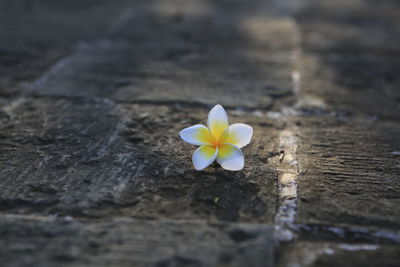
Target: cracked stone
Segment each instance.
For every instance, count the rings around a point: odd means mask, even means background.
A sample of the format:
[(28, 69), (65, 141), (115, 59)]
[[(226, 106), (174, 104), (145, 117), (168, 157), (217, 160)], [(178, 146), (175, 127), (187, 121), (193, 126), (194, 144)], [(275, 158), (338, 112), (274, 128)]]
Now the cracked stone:
[(178, 132), (185, 127), (205, 121), (208, 110), (203, 108), (193, 109), (147, 105), (119, 105), (107, 102), (95, 102), (43, 99), (25, 99), (8, 109), (1, 128), (2, 136), (0, 143), (3, 148), (0, 157), (3, 167), (0, 172), (2, 189), (0, 193), (2, 210), (21, 213), (34, 212), (53, 214), (103, 216), (110, 213), (124, 214), (135, 217), (148, 218), (205, 218), (213, 220), (242, 221), (257, 221), (272, 222), (275, 211), (276, 199), (276, 173), (272, 165), (268, 166), (257, 155), (267, 155), (273, 149), (277, 131), (274, 127), (261, 126), (266, 119), (261, 117), (243, 114), (239, 115), (233, 113), (231, 117), (232, 122), (246, 122), (255, 128), (253, 143), (245, 148), (246, 168), (240, 172), (226, 172), (216, 165), (203, 172), (194, 171), (190, 158), (196, 147), (184, 143), (179, 137)]

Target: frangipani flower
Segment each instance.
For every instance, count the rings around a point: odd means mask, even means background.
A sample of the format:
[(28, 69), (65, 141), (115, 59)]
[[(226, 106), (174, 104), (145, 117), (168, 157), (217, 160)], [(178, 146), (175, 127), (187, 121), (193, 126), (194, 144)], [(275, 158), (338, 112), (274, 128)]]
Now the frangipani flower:
[(241, 170), (244, 165), (244, 157), (242, 151), (239, 149), (250, 143), (253, 133), (253, 129), (248, 125), (241, 123), (236, 123), (229, 126), (227, 114), (221, 105), (215, 105), (210, 111), (208, 115), (207, 127), (201, 124), (199, 124), (183, 129), (180, 133), (180, 137), (186, 142), (191, 144), (200, 146), (194, 153), (192, 159), (195, 170), (201, 170), (206, 168), (216, 160), (225, 170)]

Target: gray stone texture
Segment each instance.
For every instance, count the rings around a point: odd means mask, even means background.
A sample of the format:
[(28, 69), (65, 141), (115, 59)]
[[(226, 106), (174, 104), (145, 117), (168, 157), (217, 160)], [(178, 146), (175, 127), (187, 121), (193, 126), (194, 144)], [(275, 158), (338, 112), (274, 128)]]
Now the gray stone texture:
[[(243, 150), (246, 156), (246, 168), (241, 172), (225, 172), (216, 166), (204, 172), (197, 172), (192, 167), (191, 156), (196, 147), (182, 142), (178, 134), (184, 127), (205, 121), (207, 110), (203, 108), (181, 108), (165, 106), (116, 104), (111, 102), (100, 101), (39, 99), (30, 100), (24, 99), (7, 110), (2, 121), (1, 160), (4, 165), (0, 172), (2, 189), (1, 193), (2, 209), (14, 212), (40, 212), (50, 214), (103, 216), (114, 213), (145, 218), (205, 218), (238, 221), (257, 221), (272, 222), (276, 204), (276, 171), (268, 164), (268, 153), (274, 150), (275, 129), (271, 131), (264, 118), (253, 116), (232, 114), (231, 121), (236, 122), (244, 121), (253, 125), (256, 132), (254, 142)], [(270, 132), (266, 137), (262, 132)]]
[[(127, 1), (85, 0), (5, 0), (0, 2), (0, 214), (0, 266), (346, 266), (398, 266), (400, 251), (400, 96), (399, 3), (395, 1), (352, 0), (250, 1), (220, 0)], [(244, 170), (237, 172), (225, 171), (216, 164), (201, 172), (193, 170), (191, 156), (196, 147), (182, 142), (178, 134), (181, 129), (199, 123), (205, 124), (209, 108), (218, 103), (226, 107), (231, 123), (242, 122), (255, 128), (252, 143), (243, 149), (246, 161)]]
[[(399, 229), (399, 188), (400, 159), (395, 152), (399, 150), (400, 125), (399, 106), (400, 93), (398, 89), (399, 81), (397, 73), (400, 69), (397, 45), (399, 36), (394, 26), (399, 15), (394, 2), (372, 2), (367, 5), (356, 1), (340, 1), (335, 4), (328, 1), (323, 1), (311, 8), (298, 15), (303, 34), (303, 63), (302, 98), (298, 106), (308, 118), (301, 120), (302, 135), (299, 156), (301, 168), (298, 215), (297, 219), (299, 223), (361, 225), (370, 227)], [(339, 13), (343, 9), (347, 10)]]
[[(78, 221), (69, 217), (59, 218), (44, 218), (31, 216), (27, 218), (11, 217), (4, 217), (0, 223), (0, 230), (2, 237), (0, 243), (3, 248), (0, 254), (3, 262), (10, 266), (82, 266), (217, 266), (274, 266), (273, 241), (273, 227), (261, 225), (241, 225), (211, 224), (204, 222), (160, 221), (135, 220), (123, 218), (118, 219), (84, 220)], [(14, 256), (21, 254), (18, 258)]]

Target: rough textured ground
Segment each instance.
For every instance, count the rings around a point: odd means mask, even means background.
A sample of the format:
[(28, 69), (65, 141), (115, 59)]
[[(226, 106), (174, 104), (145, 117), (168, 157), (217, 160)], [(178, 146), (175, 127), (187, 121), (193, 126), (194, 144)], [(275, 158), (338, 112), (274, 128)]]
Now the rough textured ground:
[[(400, 6), (397, 1), (359, 0), (210, 1), (200, 0), (147, 1), (65, 0), (5, 0), (0, 2), (0, 164), (0, 261), (2, 266), (361, 266), (398, 266), (400, 261), (400, 50)], [(191, 154), (195, 148), (179, 140), (178, 133), (184, 127), (205, 122), (208, 109), (218, 103), (226, 106), (231, 122), (243, 122), (253, 126), (255, 133), (251, 144), (244, 149), (246, 164), (241, 172), (228, 172), (215, 165), (202, 172), (195, 171), (191, 164)]]

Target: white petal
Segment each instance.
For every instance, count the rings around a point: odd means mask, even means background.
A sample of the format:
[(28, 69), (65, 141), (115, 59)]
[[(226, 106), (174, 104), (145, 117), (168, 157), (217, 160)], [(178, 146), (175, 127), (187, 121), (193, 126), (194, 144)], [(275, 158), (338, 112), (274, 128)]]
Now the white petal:
[(229, 134), (228, 138), (224, 140), (224, 143), (227, 143), (232, 144), (240, 148), (241, 148), (245, 146), (250, 143), (253, 133), (253, 129), (251, 126), (241, 123), (237, 123), (229, 126)]
[(244, 157), (240, 149), (237, 147), (233, 145), (229, 144), (224, 144), (219, 147), (219, 151), (217, 159), (217, 161), (224, 169), (229, 170), (233, 170), (233, 171), (242, 169), (244, 165)]
[(218, 144), (219, 144), (230, 143), (225, 141), (228, 139), (229, 135), (229, 127), (227, 127), (220, 136), (218, 140)]
[(204, 145), (195, 150), (192, 159), (194, 167), (197, 170), (201, 170), (206, 168), (213, 163), (216, 158), (218, 154), (218, 148), (211, 146)]
[(180, 133), (180, 137), (186, 142), (195, 145), (202, 145), (213, 144), (214, 142), (213, 143), (214, 138), (211, 135), (208, 128), (203, 125), (199, 124), (183, 129)]
[(211, 133), (215, 138), (217, 140), (218, 140), (220, 136), (228, 126), (228, 118), (226, 113), (224, 109), (221, 105), (218, 104), (211, 109), (208, 115), (208, 119), (207, 123), (208, 127), (209, 128)]

